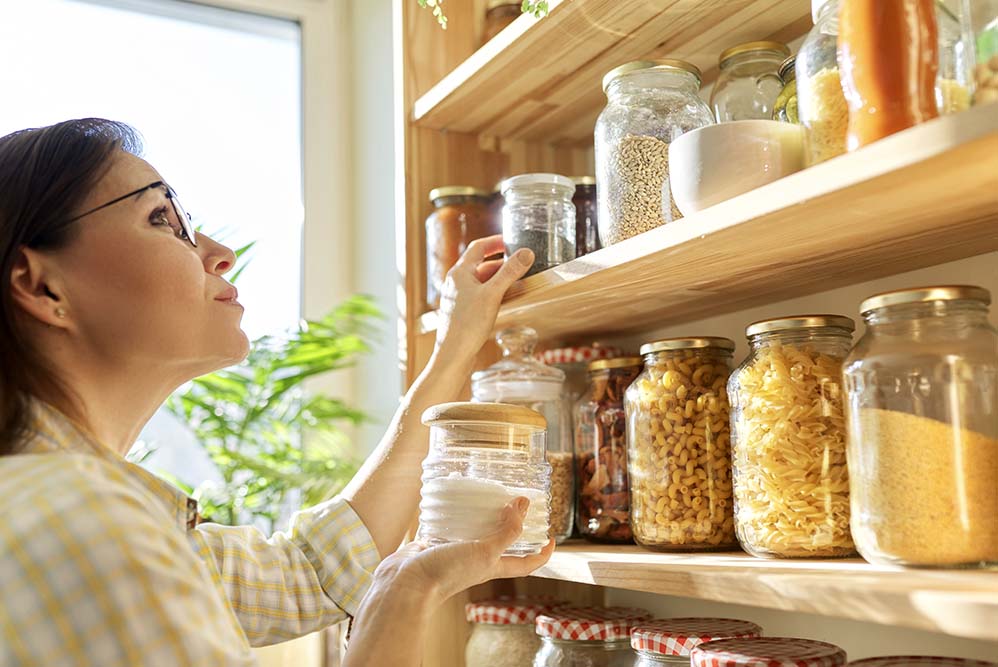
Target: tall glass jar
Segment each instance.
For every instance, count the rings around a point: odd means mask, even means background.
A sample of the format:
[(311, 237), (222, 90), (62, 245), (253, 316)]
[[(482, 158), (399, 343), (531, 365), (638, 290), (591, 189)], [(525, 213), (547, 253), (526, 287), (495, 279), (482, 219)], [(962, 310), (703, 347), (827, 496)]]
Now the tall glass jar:
[(499, 524), (504, 507), (516, 497), (526, 496), (530, 501), (521, 537), (505, 551), (505, 555), (529, 555), (539, 553), (548, 542), (551, 468), (545, 459), (545, 419), (538, 412), (519, 406), (498, 404), (448, 403), (429, 408), (422, 416), (423, 423), (430, 427), (430, 449), (423, 466), (418, 539), (433, 544), (474, 541), (493, 533)]
[(860, 307), (868, 329), (846, 360), (844, 375), (847, 397), (852, 533), (862, 557), (875, 563), (936, 567), (978, 567), (998, 564), (998, 341), (996, 330), (988, 321), (989, 292), (974, 286), (941, 286), (886, 293), (869, 298)]
[(438, 309), (442, 288), (448, 272), (455, 264), (473, 240), (501, 233), (501, 227), (496, 224), (489, 211), (489, 192), (466, 186), (447, 186), (433, 189), (428, 197), (435, 208), (426, 221), (427, 281), (427, 304), (430, 309)]
[(502, 359), (488, 368), (472, 374), (471, 385), (474, 402), (503, 403), (523, 406), (539, 412), (545, 418), (547, 427), (547, 460), (550, 466), (551, 498), (551, 536), (560, 542), (568, 538), (572, 531), (574, 506), (574, 469), (570, 407), (564, 396), (565, 375), (561, 370), (547, 366), (535, 360), (534, 349), (537, 343), (536, 330), (520, 326), (501, 331), (495, 336), (502, 353)]
[(798, 52), (795, 65), (796, 73), (799, 119), (805, 130), (805, 163), (811, 166), (845, 153), (848, 127), (848, 109), (842, 89), (837, 58), (837, 43), (841, 0), (811, 0), (814, 26), (805, 39)]
[(796, 56), (790, 56), (780, 65), (779, 74), (783, 87), (774, 106), (773, 119), (784, 122), (799, 124), (796, 77), (795, 68)]
[(720, 73), (711, 94), (710, 105), (718, 122), (757, 119), (772, 119), (774, 111), (774, 105), (783, 87), (779, 74), (781, 64), (790, 54), (789, 48), (782, 43), (771, 41), (754, 41), (734, 46), (721, 53), (719, 60)]
[(635, 667), (659, 667), (663, 665), (669, 665), (673, 667), (689, 667), (691, 650), (700, 644), (723, 639), (738, 638), (749, 638), (761, 636), (763, 628), (753, 623), (737, 619), (715, 618), (670, 618), (670, 619), (646, 621), (638, 624), (632, 629), (631, 644), (638, 657)]
[(472, 630), (466, 645), (465, 662), (468, 667), (528, 667), (542, 644), (535, 631), (535, 621), (538, 616), (562, 605), (534, 599), (519, 599), (497, 599), (468, 603), (465, 608), (467, 620), (472, 624)]
[(603, 87), (609, 101), (597, 120), (595, 131), (599, 237), (604, 248), (679, 218), (681, 214), (672, 199), (669, 181), (668, 146), (682, 133), (714, 123), (714, 117), (709, 107), (698, 97), (701, 81), (700, 71), (692, 64), (679, 60), (634, 61), (612, 70), (604, 77)]
[(521, 248), (528, 248), (533, 251), (535, 258), (533, 265), (526, 275), (532, 275), (574, 259), (576, 255), (575, 240), (575, 207), (572, 201), (576, 188), (572, 180), (559, 174), (538, 174), (517, 175), (503, 182), (501, 188), (504, 199), (503, 218), (503, 235), (508, 257)]
[(542, 645), (533, 662), (533, 667), (633, 667), (634, 655), (629, 639), (631, 628), (636, 624), (651, 617), (645, 610), (619, 607), (602, 608), (564, 608), (537, 617), (536, 632), (542, 639)]
[(736, 534), (744, 550), (758, 557), (810, 558), (847, 556), (855, 552), (849, 529), (849, 483), (846, 459), (846, 426), (843, 411), (842, 364), (850, 349), (854, 322), (849, 318), (831, 315), (806, 315), (756, 322), (747, 328), (751, 353), (730, 377), (728, 393), (731, 403), (732, 447)]
[(598, 227), (598, 209), (596, 191), (596, 181), (594, 176), (579, 176), (572, 179), (576, 185), (576, 190), (573, 202), (576, 208), (576, 257), (583, 256), (601, 248)]
[(699, 337), (664, 340), (642, 346), (645, 368), (625, 394), (625, 408), (628, 424), (629, 470), (631, 489), (631, 520), (635, 539), (641, 546), (668, 551), (718, 550), (735, 547), (730, 450), (729, 410), (727, 385), (734, 342), (723, 338)]
[(630, 503), (627, 464), (626, 421), (623, 401), (625, 391), (641, 371), (642, 361), (641, 357), (623, 357), (614, 359), (589, 363), (590, 390), (577, 404), (575, 414), (575, 455), (578, 487), (576, 516), (579, 533), (589, 541), (611, 543), (631, 543), (633, 538), (630, 522)]

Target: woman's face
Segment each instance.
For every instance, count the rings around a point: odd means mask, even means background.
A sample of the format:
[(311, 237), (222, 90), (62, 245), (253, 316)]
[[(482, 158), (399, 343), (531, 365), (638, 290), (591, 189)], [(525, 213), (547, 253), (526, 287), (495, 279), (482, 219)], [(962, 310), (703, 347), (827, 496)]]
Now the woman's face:
[[(101, 359), (127, 363), (130, 368), (148, 368), (150, 373), (161, 372), (180, 382), (243, 360), (248, 352), (248, 339), (240, 327), (243, 307), (232, 299), (233, 287), (221, 276), (232, 269), (236, 258), (230, 249), (198, 233), (196, 249), (184, 236), (164, 188), (152, 188), (80, 219), (77, 238), (57, 253), (66, 309), (82, 342)], [(80, 209), (86, 211), (164, 178), (145, 161), (123, 151)]]

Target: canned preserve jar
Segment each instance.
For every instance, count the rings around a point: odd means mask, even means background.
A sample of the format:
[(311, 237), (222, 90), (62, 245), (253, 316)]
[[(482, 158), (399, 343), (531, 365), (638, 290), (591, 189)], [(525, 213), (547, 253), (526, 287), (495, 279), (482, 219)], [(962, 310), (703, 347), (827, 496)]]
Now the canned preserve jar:
[(569, 405), (573, 406), (589, 388), (589, 364), (594, 361), (619, 357), (622, 353), (620, 348), (595, 343), (588, 346), (565, 347), (548, 349), (536, 355), (536, 359), (547, 365), (555, 367), (565, 373), (565, 388), (564, 393)]
[(503, 181), (501, 189), (504, 200), (502, 231), (508, 258), (521, 248), (528, 248), (533, 251), (535, 258), (533, 265), (526, 275), (530, 276), (576, 258), (576, 210), (572, 200), (576, 190), (575, 183), (567, 177), (555, 174), (538, 173), (515, 176)]
[(576, 210), (576, 257), (583, 256), (601, 248), (598, 226), (598, 207), (596, 191), (596, 181), (594, 176), (579, 176), (572, 178), (576, 185), (576, 190), (573, 200)]
[(465, 660), (467, 667), (525, 667), (531, 664), (542, 642), (535, 632), (536, 617), (560, 605), (540, 600), (526, 599), (497, 599), (470, 603), (465, 606), (467, 620), (473, 624), (471, 634), (466, 645)]
[(728, 394), (731, 402), (732, 450), (736, 533), (743, 548), (753, 556), (795, 558), (848, 556), (855, 551), (849, 528), (849, 480), (846, 459), (846, 428), (843, 406), (842, 363), (850, 351), (854, 326), (852, 319), (834, 315), (803, 315), (757, 322), (746, 328), (751, 353), (730, 377)]
[(631, 644), (638, 657), (635, 667), (658, 667), (662, 665), (671, 665), (675, 667), (690, 667), (690, 652), (697, 646), (703, 643), (722, 639), (758, 637), (762, 634), (762, 627), (744, 620), (717, 618), (672, 618), (668, 619), (643, 622), (634, 627), (631, 637)]
[(847, 667), (998, 667), (998, 663), (962, 658), (934, 656), (887, 656), (883, 657), (876, 657), (850, 662)]
[(734, 46), (722, 52), (719, 58), (719, 76), (710, 96), (710, 105), (718, 122), (757, 119), (773, 119), (774, 105), (783, 87), (779, 74), (781, 64), (790, 54), (789, 48), (783, 43), (771, 41), (754, 41)]
[(488, 192), (467, 186), (448, 186), (433, 189), (428, 197), (435, 208), (426, 221), (427, 283), (427, 304), (430, 309), (439, 308), (442, 289), (448, 273), (473, 240), (501, 233), (501, 226), (496, 224), (489, 210), (490, 197)]
[(593, 608), (574, 607), (556, 610), (537, 617), (536, 632), (542, 639), (542, 645), (533, 662), (533, 667), (633, 667), (634, 655), (630, 643), (630, 633), (633, 626), (652, 617), (646, 610), (621, 607)]
[(936, 567), (981, 567), (998, 563), (998, 335), (988, 320), (989, 291), (976, 286), (936, 286), (884, 293), (865, 300), (860, 308), (868, 329), (846, 360), (844, 371), (847, 400), (852, 534), (861, 555), (873, 563)]
[(779, 73), (783, 86), (774, 106), (773, 119), (783, 122), (798, 124), (799, 122), (797, 95), (797, 89), (795, 69), (796, 56), (789, 56), (780, 66)]
[(551, 468), (545, 459), (545, 418), (538, 413), (522, 406), (478, 403), (450, 403), (432, 407), (422, 414), (422, 422), (430, 428), (430, 449), (423, 466), (418, 539), (433, 544), (479, 540), (496, 531), (504, 507), (516, 497), (524, 496), (531, 500), (520, 538), (506, 550), (505, 555), (530, 555), (539, 553), (548, 542)]
[(726, 338), (700, 337), (668, 339), (641, 346), (645, 369), (625, 392), (625, 409), (628, 425), (628, 458), (631, 489), (631, 523), (636, 543), (653, 549), (690, 551), (727, 549), (736, 546), (733, 511), (730, 448), (729, 406), (727, 387), (734, 342)]
[(691, 667), (757, 667), (762, 664), (771, 667), (839, 667), (847, 663), (847, 654), (842, 648), (829, 643), (807, 639), (779, 637), (754, 637), (756, 638), (727, 639), (709, 642), (699, 645), (691, 651)]

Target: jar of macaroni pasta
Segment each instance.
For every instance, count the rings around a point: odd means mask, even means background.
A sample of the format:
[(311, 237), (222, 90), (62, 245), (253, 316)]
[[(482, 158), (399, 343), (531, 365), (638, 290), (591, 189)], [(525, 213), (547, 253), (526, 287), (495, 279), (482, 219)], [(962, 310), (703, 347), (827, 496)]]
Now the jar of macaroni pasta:
[(470, 667), (529, 667), (542, 643), (535, 631), (536, 617), (562, 605), (542, 600), (526, 599), (498, 599), (469, 603), (465, 607), (467, 621), (473, 624), (471, 633), (465, 648), (466, 664)]
[(738, 540), (746, 551), (755, 556), (796, 558), (848, 556), (855, 552), (849, 529), (849, 483), (846, 459), (846, 428), (843, 410), (844, 394), (841, 377), (843, 362), (850, 350), (854, 322), (849, 318), (833, 315), (804, 315), (756, 322), (746, 329), (751, 353), (732, 375), (727, 388), (732, 408), (731, 412), (735, 523)]
[(847, 655), (844, 649), (832, 644), (808, 639), (784, 637), (752, 637), (754, 638), (724, 639), (700, 644), (691, 651), (690, 667), (757, 667), (762, 664), (771, 667), (841, 667), (847, 663)]
[(722, 639), (756, 637), (762, 635), (762, 628), (756, 624), (742, 620), (721, 618), (670, 618), (670, 619), (642, 622), (633, 628), (631, 636), (631, 644), (638, 657), (635, 667), (659, 667), (666, 664), (675, 667), (689, 667), (691, 650), (703, 643)]
[(650, 618), (651, 614), (641, 609), (620, 607), (592, 608), (573, 607), (555, 610), (537, 617), (535, 629), (542, 640), (542, 645), (533, 662), (533, 667), (633, 667), (634, 654), (630, 644), (630, 632), (635, 625)]
[(868, 328), (847, 359), (844, 370), (847, 404), (852, 535), (862, 556), (873, 563), (933, 567), (981, 567), (998, 564), (998, 335), (988, 320), (989, 291), (976, 286), (934, 286), (879, 294), (862, 302), (861, 311)]
[(727, 549), (736, 545), (733, 511), (727, 384), (735, 342), (724, 338), (700, 337), (667, 339), (642, 346), (645, 368), (625, 393), (625, 409), (628, 425), (628, 464), (631, 488), (631, 523), (636, 543), (653, 549), (690, 551)]

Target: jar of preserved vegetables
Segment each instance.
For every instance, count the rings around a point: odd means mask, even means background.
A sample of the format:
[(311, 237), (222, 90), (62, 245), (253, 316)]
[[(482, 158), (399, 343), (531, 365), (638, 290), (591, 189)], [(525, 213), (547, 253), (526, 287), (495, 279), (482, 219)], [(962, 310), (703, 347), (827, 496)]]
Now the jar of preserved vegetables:
[(779, 75), (783, 85), (774, 107), (773, 119), (784, 122), (799, 124), (797, 96), (797, 89), (795, 69), (796, 56), (789, 56), (780, 66)]
[(435, 208), (426, 221), (427, 281), (427, 304), (430, 309), (438, 309), (442, 288), (448, 272), (453, 267), (472, 241), (501, 233), (501, 225), (497, 224), (489, 209), (489, 192), (466, 186), (447, 186), (433, 189), (428, 197)]

